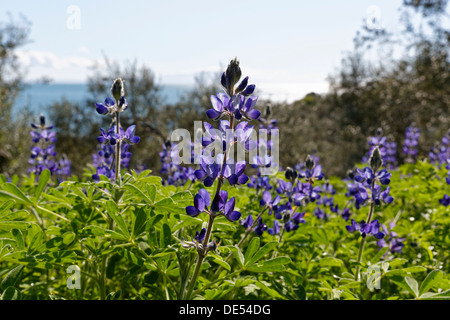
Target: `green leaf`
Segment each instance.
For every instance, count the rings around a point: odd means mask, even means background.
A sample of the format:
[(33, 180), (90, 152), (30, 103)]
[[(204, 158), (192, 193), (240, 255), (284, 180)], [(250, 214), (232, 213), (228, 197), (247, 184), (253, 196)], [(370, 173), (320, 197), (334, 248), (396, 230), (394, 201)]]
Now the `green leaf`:
[(146, 186), (148, 196), (152, 203), (154, 203), (156, 198), (156, 192), (157, 194), (156, 187), (154, 184), (147, 184), (147, 188)]
[(266, 244), (255, 254), (253, 256), (248, 262), (248, 265), (251, 265), (255, 263), (265, 256), (267, 253), (271, 251), (277, 246), (278, 242), (277, 241), (273, 241)]
[(229, 264), (220, 257), (214, 254), (210, 254), (210, 257), (211, 255), (213, 261), (221, 266), (225, 269), (229, 271), (231, 271), (231, 268)]
[(160, 247), (163, 248), (164, 248), (170, 245), (171, 243), (172, 236), (171, 234), (171, 230), (168, 224), (164, 223), (162, 227), (162, 228), (160, 236)]
[(387, 271), (385, 275), (389, 277), (391, 276), (395, 276), (399, 275), (402, 276), (406, 276), (411, 273), (424, 272), (426, 272), (427, 269), (423, 267), (419, 266), (415, 266), (411, 267), (407, 267), (407, 268), (391, 270)]
[(112, 292), (107, 295), (106, 300), (119, 300), (121, 296), (122, 291), (120, 290), (116, 291), (118, 292)]
[(306, 291), (304, 287), (300, 285), (296, 285), (298, 286), (294, 289), (294, 292), (296, 296), (297, 300), (306, 300)]
[(424, 295), (419, 298), (422, 300), (450, 300), (450, 290), (446, 290), (446, 291), (439, 293), (432, 293), (430, 292), (424, 293)]
[(0, 284), (0, 291), (4, 291), (7, 287), (15, 286), (19, 279), (21, 275), (21, 273), (24, 267), (24, 265), (18, 265), (10, 270), (6, 276), (5, 276)]
[(275, 290), (268, 287), (268, 286), (263, 283), (259, 281), (255, 281), (254, 283), (267, 294), (272, 297), (276, 299), (285, 300), (285, 299), (286, 298), (281, 295)]
[(405, 277), (405, 280), (412, 292), (415, 296), (415, 297), (419, 297), (419, 292), (418, 283), (414, 278), (410, 277), (406, 276), (408, 277)]
[(1, 296), (1, 300), (21, 300), (21, 292), (17, 289), (15, 287), (9, 286), (11, 287), (6, 288), (2, 294)]
[(145, 225), (147, 221), (147, 216), (146, 212), (144, 208), (139, 208), (134, 210), (134, 217), (132, 225), (132, 237), (134, 238), (141, 234), (141, 233), (145, 231)]
[(117, 229), (113, 230), (121, 234), (128, 240), (131, 236), (129, 232), (128, 228), (115, 202), (111, 200), (110, 200), (106, 202), (107, 208), (108, 215), (114, 220), (115, 224), (116, 222)]
[(237, 261), (239, 262), (240, 266), (244, 266), (244, 256), (240, 248), (236, 246), (231, 246), (229, 247)]
[(140, 189), (136, 186), (130, 183), (126, 183), (123, 187), (128, 190), (138, 198), (151, 204), (154, 202)]
[(35, 190), (35, 194), (36, 200), (37, 202), (39, 200), (40, 196), (44, 189), (47, 184), (47, 183), (50, 178), (51, 174), (49, 170), (47, 169), (46, 169), (42, 171), (39, 177), (38, 185)]
[(249, 265), (249, 262), (250, 260), (258, 250), (260, 246), (260, 241), (259, 237), (254, 237), (250, 242), (245, 253), (244, 261), (244, 265)]
[(38, 225), (34, 224), (30, 224), (27, 233), (28, 253), (31, 253), (36, 249), (42, 245), (43, 237), (43, 233), (41, 229)]
[(384, 247), (380, 249), (374, 257), (370, 260), (372, 264), (379, 262), (384, 255), (387, 251), (389, 249), (388, 247)]
[(158, 214), (150, 218), (149, 219), (147, 224), (147, 228), (151, 228), (155, 226), (164, 216), (163, 214)]
[(25, 250), (25, 243), (24, 238), (22, 232), (18, 229), (13, 229), (12, 228), (11, 233), (16, 241), (18, 246), (19, 250)]
[(261, 263), (255, 264), (252, 265), (247, 267), (246, 270), (254, 272), (280, 272), (285, 270), (284, 265), (290, 262), (290, 258), (286, 257), (275, 257), (277, 258), (270, 259)]
[(4, 190), (0, 190), (0, 200), (3, 198), (11, 198), (19, 202), (32, 206), (33, 202), (28, 198), (22, 190), (21, 190), (15, 185), (11, 183), (5, 183), (0, 186)]
[[(4, 202), (0, 204), (0, 218), (4, 216), (5, 215), (4, 212), (6, 211), (14, 205), (15, 201), (11, 199), (10, 200), (4, 201)], [(8, 212), (5, 214), (7, 215), (10, 213)]]
[(0, 230), (4, 230), (7, 231), (11, 230), (15, 228), (15, 229), (26, 230), (31, 223), (32, 222), (20, 221), (0, 221)]
[(444, 275), (442, 271), (438, 270), (432, 270), (423, 281), (421, 284), (419, 291), (419, 295), (421, 296), (432, 288), (438, 285), (441, 280), (443, 279)]
[(343, 261), (339, 259), (332, 257), (324, 257), (319, 260), (319, 265), (322, 267), (340, 267), (344, 265)]
[(313, 240), (317, 242), (319, 244), (328, 244), (329, 242), (328, 237), (324, 229), (318, 228), (317, 227), (312, 235)]

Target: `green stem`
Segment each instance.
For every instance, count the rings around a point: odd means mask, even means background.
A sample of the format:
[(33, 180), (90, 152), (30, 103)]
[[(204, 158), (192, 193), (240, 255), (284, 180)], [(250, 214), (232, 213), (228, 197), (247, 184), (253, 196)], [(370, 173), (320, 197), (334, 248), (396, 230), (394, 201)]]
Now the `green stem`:
[[(364, 248), (365, 242), (365, 238), (364, 236), (361, 240), (361, 241), (358, 253), (357, 260), (358, 265), (356, 267), (355, 276), (355, 280), (358, 281), (359, 279), (359, 274), (360, 268), (359, 264), (360, 264), (362, 260), (362, 256)], [(366, 224), (367, 223), (368, 225), (371, 221), (374, 211), (374, 209), (375, 203), (372, 201), (369, 212), (367, 220)], [(372, 184), (372, 189), (373, 191), (374, 182)]]
[[(116, 161), (115, 176), (115, 180), (117, 184), (119, 183), (120, 175), (120, 169), (121, 149), (121, 144), (120, 140), (118, 140), (116, 146)], [(116, 112), (116, 133), (118, 136), (120, 131), (119, 112)]]
[(186, 299), (188, 300), (191, 298), (192, 292), (196, 283), (196, 280), (199, 274), (200, 269), (203, 261), (205, 257), (204, 255), (199, 253), (196, 265), (191, 281), (186, 295)]

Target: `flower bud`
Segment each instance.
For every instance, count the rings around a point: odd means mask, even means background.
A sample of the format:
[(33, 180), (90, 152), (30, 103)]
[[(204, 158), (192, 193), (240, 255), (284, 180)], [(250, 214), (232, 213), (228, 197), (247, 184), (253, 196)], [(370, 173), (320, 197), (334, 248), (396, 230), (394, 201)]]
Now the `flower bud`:
[(235, 59), (234, 59), (230, 62), (225, 73), (226, 77), (226, 89), (231, 93), (235, 85), (240, 79), (242, 74), (239, 66), (239, 62), (236, 57)]
[(40, 125), (41, 127), (45, 127), (46, 121), (45, 117), (42, 113), (40, 116)]
[(118, 101), (125, 95), (123, 82), (121, 78), (117, 78), (114, 82), (111, 89), (111, 93), (115, 100)]
[(291, 167), (287, 167), (287, 171), (286, 169), (285, 175), (286, 179), (291, 180), (295, 180), (297, 177), (297, 172), (293, 169)]
[(376, 172), (381, 166), (382, 168), (383, 162), (382, 157), (379, 148), (377, 147), (379, 146), (375, 147), (371, 155), (369, 160), (369, 164), (373, 171)]
[(311, 157), (312, 156), (308, 155), (305, 161), (305, 165), (308, 170), (312, 170), (315, 166), (315, 162), (314, 161)]
[(271, 106), (269, 105), (266, 106), (266, 111), (265, 116), (267, 120), (270, 116), (271, 114)]

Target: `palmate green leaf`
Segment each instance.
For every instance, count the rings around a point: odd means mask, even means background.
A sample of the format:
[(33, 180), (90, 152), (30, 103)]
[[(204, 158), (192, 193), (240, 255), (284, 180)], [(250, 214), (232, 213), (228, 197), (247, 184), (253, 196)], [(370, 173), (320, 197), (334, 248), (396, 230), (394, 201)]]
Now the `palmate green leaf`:
[(432, 270), (423, 281), (421, 284), (419, 291), (419, 294), (422, 298), (422, 295), (426, 293), (431, 289), (439, 285), (444, 276), (443, 272), (439, 270)]

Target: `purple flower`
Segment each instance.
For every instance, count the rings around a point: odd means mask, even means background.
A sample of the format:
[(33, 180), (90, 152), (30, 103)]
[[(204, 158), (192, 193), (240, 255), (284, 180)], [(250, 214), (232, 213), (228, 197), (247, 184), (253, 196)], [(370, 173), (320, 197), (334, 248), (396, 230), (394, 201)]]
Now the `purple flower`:
[(273, 200), (272, 199), (271, 193), (269, 191), (265, 190), (263, 193), (262, 198), (260, 201), (260, 206), (266, 206), (268, 209), (268, 214), (271, 215), (273, 211), (274, 207), (276, 207), (279, 203), (281, 199), (281, 198), (279, 195), (275, 196)]
[(107, 97), (102, 105), (102, 103), (95, 103), (96, 110), (99, 114), (104, 115), (112, 111), (113, 107), (115, 106), (115, 102), (113, 98)]
[(439, 202), (441, 205), (448, 206), (450, 205), (450, 197), (446, 194), (445, 193), (442, 199), (439, 199)]
[(349, 208), (344, 208), (341, 213), (342, 218), (346, 221), (348, 221), (348, 219), (349, 219), (351, 215), (350, 210)]
[(222, 93), (218, 93), (217, 95), (211, 95), (210, 99), (212, 104), (213, 108), (206, 111), (207, 116), (211, 119), (214, 120), (218, 120), (229, 111), (234, 112), (234, 110), (231, 99), (226, 94)]
[(203, 228), (200, 232), (196, 231), (196, 234), (194, 239), (198, 242), (201, 243), (204, 241), (206, 233), (206, 228)]
[(380, 205), (381, 204), (381, 200), (386, 203), (388, 204), (392, 202), (393, 201), (393, 197), (389, 195), (390, 189), (390, 187), (387, 187), (382, 193), (381, 190), (381, 186), (379, 185), (375, 185), (372, 192), (372, 199), (376, 205)]
[(120, 128), (120, 131), (119, 138), (126, 141), (129, 144), (135, 144), (139, 143), (140, 139), (141, 138), (135, 135), (135, 130), (136, 126), (135, 125), (131, 125), (133, 126), (128, 127), (126, 131), (124, 133), (122, 128)]
[[(254, 109), (258, 98), (257, 96), (250, 96), (245, 102), (245, 98), (244, 96), (240, 96), (239, 111), (238, 109), (239, 114), (243, 116), (246, 120), (255, 120), (259, 118), (261, 114), (260, 110)], [(236, 117), (240, 119), (240, 116)]]
[(213, 185), (215, 180), (219, 175), (221, 167), (221, 165), (217, 163), (214, 163), (208, 164), (203, 158), (200, 165), (200, 169), (196, 170), (194, 174), (195, 174), (195, 176), (198, 180), (202, 180), (205, 186), (209, 187)]
[(351, 233), (356, 232), (354, 231), (359, 231), (363, 238), (364, 238), (368, 235), (372, 234), (375, 238), (379, 239), (382, 239), (385, 235), (383, 232), (379, 231), (380, 227), (380, 225), (377, 219), (372, 221), (368, 225), (363, 219), (360, 224), (356, 223), (352, 218), (351, 221), (351, 225), (346, 226), (347, 231)]
[(261, 174), (257, 174), (250, 177), (250, 182), (247, 183), (247, 187), (251, 188), (255, 188), (257, 190), (263, 189), (267, 190), (271, 190), (273, 188), (271, 184), (270, 185), (270, 180), (268, 176), (261, 176)]
[(102, 144), (108, 143), (112, 145), (115, 145), (117, 142), (117, 140), (115, 132), (113, 127), (111, 127), (107, 132), (102, 128), (100, 128), (101, 134), (101, 135), (97, 137), (97, 141)]
[(385, 225), (382, 226), (383, 231), (386, 236), (386, 237), (377, 241), (377, 245), (381, 248), (386, 247), (388, 247), (391, 252), (394, 253), (402, 253), (402, 250), (404, 246), (404, 242), (405, 238), (399, 238), (396, 232), (392, 231), (392, 230), (395, 226), (395, 224), (390, 222), (389, 227), (389, 231)]
[(312, 168), (313, 169), (308, 169), (308, 168), (303, 172), (302, 176), (306, 178), (306, 180), (312, 183), (317, 180), (321, 180), (324, 176), (323, 172), (322, 174), (322, 169), (321, 165), (317, 165)]
[(252, 227), (254, 220), (252, 215), (251, 214), (247, 216), (245, 220), (241, 220), (239, 223), (246, 229), (250, 228), (251, 227)]
[(280, 228), (278, 220), (274, 220), (273, 223), (273, 227), (268, 229), (268, 233), (272, 235), (276, 235), (280, 233)]
[(230, 185), (243, 184), (248, 183), (246, 182), (250, 179), (244, 173), (246, 167), (246, 163), (245, 161), (241, 161), (234, 164), (225, 164), (223, 168), (223, 176), (229, 181)]
[(204, 212), (208, 212), (208, 208), (211, 203), (211, 198), (207, 190), (203, 189), (200, 189), (198, 194), (194, 197), (194, 206), (190, 206), (186, 207), (186, 213), (190, 216), (195, 217), (199, 215), (200, 213)]
[(234, 210), (235, 206), (235, 197), (233, 197), (225, 204), (224, 209), (224, 214), (227, 219), (232, 222), (234, 222), (240, 219), (241, 215), (241, 213), (237, 211)]
[(389, 185), (392, 174), (386, 169), (383, 169), (379, 171), (375, 174), (373, 170), (369, 167), (365, 167), (363, 170), (359, 169), (356, 169), (356, 173), (354, 179), (358, 182), (367, 182), (368, 186), (369, 185), (375, 180), (375, 182), (379, 182), (384, 185)]
[(254, 220), (251, 214), (244, 220), (242, 220), (239, 222), (246, 230), (250, 230), (253, 231), (256, 235), (260, 236), (264, 233), (263, 232), (267, 230), (267, 225), (264, 223), (263, 222), (261, 217), (258, 218), (257, 226), (253, 227)]

